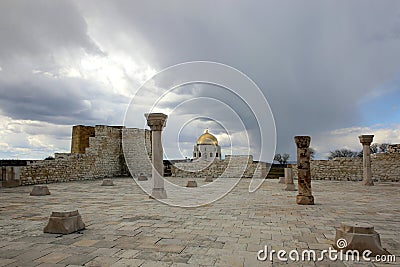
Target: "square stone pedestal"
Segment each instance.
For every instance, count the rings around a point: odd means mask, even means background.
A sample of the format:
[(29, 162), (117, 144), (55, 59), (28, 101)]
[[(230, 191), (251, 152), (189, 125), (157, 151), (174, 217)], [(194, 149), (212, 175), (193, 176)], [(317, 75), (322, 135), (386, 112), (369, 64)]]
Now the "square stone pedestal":
[(81, 230), (85, 229), (85, 226), (77, 209), (74, 211), (52, 212), (51, 216), (47, 225), (44, 229), (45, 234), (46, 233), (63, 234), (68, 234)]
[(296, 187), (295, 187), (294, 183), (290, 183), (292, 184), (286, 184), (286, 186), (285, 190), (288, 191), (297, 191)]
[(32, 190), (30, 194), (32, 196), (41, 196), (50, 195), (50, 192), (47, 186), (43, 185), (35, 185)]
[(143, 175), (139, 175), (141, 176), (138, 176), (137, 180), (138, 178), (138, 181), (146, 181), (149, 179), (145, 176)]
[(205, 180), (205, 182), (213, 182), (213, 177), (209, 176), (207, 176)]
[(163, 188), (153, 188), (151, 193), (150, 198), (157, 199), (165, 199), (167, 198), (167, 194), (165, 189)]
[(296, 203), (300, 205), (314, 205), (314, 198), (313, 196), (309, 196), (297, 195), (296, 198)]
[(113, 180), (111, 179), (103, 179), (102, 184), (100, 185), (105, 186), (113, 186), (114, 184), (113, 185)]
[(197, 187), (197, 182), (193, 180), (194, 181), (188, 181), (186, 187)]
[(371, 224), (365, 223), (343, 222), (340, 226), (336, 231), (336, 234), (334, 248), (338, 250), (342, 250), (345, 252), (349, 250), (358, 250), (360, 254), (365, 250), (369, 250), (372, 252), (371, 256), (379, 255), (383, 255), (390, 254), (389, 252), (382, 248), (379, 235)]

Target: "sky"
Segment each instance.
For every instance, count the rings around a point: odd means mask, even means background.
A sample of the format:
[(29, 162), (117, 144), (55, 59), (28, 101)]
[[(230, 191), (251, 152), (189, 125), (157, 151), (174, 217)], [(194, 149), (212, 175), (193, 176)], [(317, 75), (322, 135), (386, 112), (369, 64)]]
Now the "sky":
[[(249, 77), (260, 89), (268, 104), (246, 107), (238, 97), (214, 85), (206, 84), (186, 85), (170, 93), (160, 105), (160, 110), (169, 113), (179, 107), (178, 111), (170, 114), (163, 139), (169, 158), (191, 157), (192, 148), (198, 137), (207, 128), (219, 138), (224, 153), (244, 154), (249, 145), (251, 153), (272, 156), (275, 139), (277, 153), (289, 153), (294, 161), (296, 148), (293, 139), (294, 135), (310, 135), (317, 158), (326, 158), (330, 151), (341, 148), (361, 150), (358, 134), (375, 134), (374, 142), (400, 143), (400, 15), (400, 2), (394, 0), (322, 1), (125, 1), (1, 0), (0, 8), (0, 159), (42, 159), (56, 152), (68, 152), (70, 148), (72, 125), (123, 125), (130, 108), (137, 113), (127, 126), (145, 128), (145, 120), (141, 113), (152, 104), (148, 99), (155, 99), (173, 83), (149, 83), (153, 76), (168, 67), (191, 61), (213, 61), (230, 66)], [(272, 123), (262, 136), (254, 118), (270, 120), (272, 115), (276, 129)], [(254, 116), (253, 111), (265, 112), (265, 116)], [(173, 77), (175, 83), (182, 77)], [(256, 96), (245, 92), (246, 97)]]

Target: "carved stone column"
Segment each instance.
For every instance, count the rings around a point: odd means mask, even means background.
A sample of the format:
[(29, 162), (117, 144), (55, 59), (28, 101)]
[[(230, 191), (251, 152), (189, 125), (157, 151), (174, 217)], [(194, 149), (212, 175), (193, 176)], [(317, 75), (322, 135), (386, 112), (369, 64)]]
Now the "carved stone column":
[(311, 140), (310, 136), (295, 136), (294, 138), (297, 148), (297, 157), (298, 179), (298, 194), (296, 198), (296, 203), (303, 205), (314, 205), (314, 197), (312, 196), (311, 185), (310, 157), (310, 153), (309, 149), (310, 141)]
[(360, 142), (363, 146), (363, 184), (366, 185), (370, 186), (374, 185), (372, 178), (371, 166), (370, 147), (371, 144), (373, 140), (374, 135), (360, 135), (359, 138)]
[(163, 150), (161, 137), (162, 129), (165, 127), (167, 118), (168, 116), (162, 113), (146, 113), (145, 116), (146, 117), (148, 126), (151, 128), (152, 140), (152, 175), (153, 185), (151, 197), (158, 199), (168, 198), (164, 187), (163, 170)]

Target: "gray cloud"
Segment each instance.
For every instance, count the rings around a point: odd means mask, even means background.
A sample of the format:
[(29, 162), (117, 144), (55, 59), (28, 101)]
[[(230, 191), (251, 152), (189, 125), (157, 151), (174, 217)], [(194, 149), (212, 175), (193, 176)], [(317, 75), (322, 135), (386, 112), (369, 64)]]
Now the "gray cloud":
[[(162, 2), (158, 1), (0, 1), (0, 68), (1, 111), (13, 118), (29, 118), (57, 123), (113, 123), (122, 121), (126, 99), (103, 85), (88, 78), (74, 79), (63, 77), (59, 70), (69, 64), (77, 64), (88, 54), (96, 54), (105, 58), (114, 53), (131, 56), (139, 62), (145, 62), (158, 70), (177, 63), (193, 60), (209, 60), (228, 64), (244, 72), (257, 83), (267, 98), (274, 114), (278, 132), (278, 152), (289, 152), (294, 155), (293, 135), (310, 133), (317, 140), (323, 140), (323, 134), (334, 129), (355, 126), (360, 119), (359, 106), (364, 96), (376, 90), (381, 90), (379, 86), (397, 77), (400, 69), (400, 1), (371, 1), (253, 1), (240, 2), (222, 1), (204, 1), (200, 3), (177, 1)], [(57, 80), (35, 75), (29, 72), (37, 69), (59, 75)], [(230, 98), (214, 95), (215, 97), (234, 104)], [(131, 87), (138, 86), (131, 80)]]
[[(19, 78), (19, 80), (7, 80), (4, 75), (0, 75), (0, 94), (3, 96), (0, 99), (0, 104), (3, 115), (18, 119), (44, 121), (59, 124), (75, 124), (84, 123), (88, 124), (105, 123), (110, 123), (110, 118), (116, 115), (110, 111), (109, 117), (102, 113), (103, 107), (100, 99), (106, 99), (111, 96), (106, 93), (102, 92), (98, 85), (89, 81), (76, 78), (58, 78), (48, 77), (38, 74), (33, 74), (28, 76)], [(113, 97), (107, 101), (107, 106), (111, 106), (115, 103), (123, 102), (127, 103), (129, 100), (119, 96), (112, 95)]]
[(394, 78), (400, 67), (399, 17), (400, 3), (395, 1), (305, 1), (289, 2), (275, 1), (231, 3), (227, 1), (192, 3), (194, 2), (169, 1), (162, 3), (155, 1), (138, 2), (120, 1), (113, 2), (112, 6), (100, 5), (95, 1), (90, 4), (91, 10), (87, 15), (99, 18), (98, 14), (105, 13), (114, 18), (118, 16), (117, 20), (107, 21), (105, 32), (118, 34), (122, 32), (140, 37), (140, 42), (152, 48), (148, 56), (161, 68), (181, 62), (192, 60), (209, 60), (222, 62), (233, 66), (244, 72), (254, 79), (268, 99), (275, 116), (278, 134), (278, 148), (283, 151), (294, 151), (293, 135), (306, 134), (317, 135), (323, 131), (354, 125), (359, 120), (358, 103), (364, 95), (374, 90), (383, 82)]
[(80, 48), (92, 53), (99, 53), (100, 51), (87, 34), (87, 26), (86, 22), (73, 2), (64, 0), (58, 1), (41, 0), (35, 1), (20, 1), (6, 0), (0, 2), (0, 34), (2, 37), (2, 41), (0, 45), (0, 56), (1, 60), (9, 62), (22, 57), (45, 58), (51, 56), (51, 53), (57, 53), (63, 49)]

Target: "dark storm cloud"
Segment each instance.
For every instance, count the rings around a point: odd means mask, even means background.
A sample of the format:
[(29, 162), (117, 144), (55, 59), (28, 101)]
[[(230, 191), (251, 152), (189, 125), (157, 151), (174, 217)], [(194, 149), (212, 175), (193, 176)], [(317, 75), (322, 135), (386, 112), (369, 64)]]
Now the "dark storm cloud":
[(93, 84), (88, 81), (74, 78), (54, 78), (39, 74), (35, 75), (34, 74), (27, 77), (21, 78), (18, 80), (8, 80), (4, 79), (4, 75), (0, 75), (0, 105), (3, 115), (16, 119), (45, 121), (60, 124), (75, 124), (78, 122), (92, 122), (99, 118), (92, 112), (99, 107), (92, 107), (92, 103), (99, 95), (97, 92), (98, 88)]
[(59, 124), (85, 124), (108, 123), (115, 120), (111, 115), (103, 114), (104, 98), (109, 102), (105, 109), (109, 108), (119, 101), (126, 103), (128, 100), (108, 92), (102, 85), (88, 79), (63, 76), (61, 70), (70, 68), (70, 64), (79, 61), (87, 54), (105, 55), (88, 35), (87, 23), (75, 4), (71, 1), (52, 1), (40, 0), (38, 1), (0, 1), (0, 34), (1, 38), (0, 47), (0, 109), (2, 114), (16, 120), (20, 119), (41, 121)]
[(294, 151), (293, 136), (299, 134), (317, 135), (324, 131), (355, 125), (359, 119), (358, 103), (363, 97), (384, 82), (395, 78), (399, 74), (400, 64), (399, 20), (400, 1), (268, 1), (258, 2), (203, 1), (198, 3), (178, 1), (161, 2), (157, 1), (134, 2), (128, 1), (114, 1), (111, 5), (99, 5), (97, 0), (90, 3), (89, 16), (98, 17), (99, 14), (107, 14), (117, 19), (101, 25), (116, 34), (123, 32), (140, 37), (141, 42), (152, 48), (148, 56), (161, 68), (178, 63), (193, 60), (206, 60), (217, 61), (228, 64), (248, 74), (260, 87), (268, 99), (275, 116), (278, 135), (278, 146), (281, 151)]
[(43, 0), (23, 1), (4, 0), (0, 2), (0, 34), (1, 38), (0, 47), (0, 64), (2, 61), (11, 64), (13, 60), (17, 60), (24, 57), (29, 58), (50, 57), (51, 53), (58, 52), (63, 49), (77, 48), (81, 48), (88, 52), (96, 53), (100, 52), (98, 48), (93, 42), (87, 34), (87, 26), (86, 22), (73, 2), (65, 0), (55, 1)]
[(129, 102), (129, 98), (115, 93), (98, 83), (79, 78), (65, 77), (51, 77), (41, 74), (32, 74), (22, 77), (21, 75), (17, 80), (4, 78), (8, 75), (0, 75), (0, 114), (11, 118), (15, 120), (28, 120), (52, 123), (56, 125), (70, 125), (83, 124), (87, 125), (106, 124), (115, 124), (122, 125), (126, 107)]
[[(243, 99), (232, 91), (224, 87), (215, 85), (200, 83), (195, 83), (197, 84), (184, 85), (173, 90), (173, 93), (183, 97), (185, 94), (190, 102), (188, 105), (184, 105), (178, 106), (183, 103), (182, 99), (169, 99), (165, 101), (162, 100), (157, 104), (161, 107), (181, 107), (173, 111), (175, 115), (187, 115), (192, 114), (193, 116), (200, 115), (206, 116), (209, 118), (213, 118), (215, 114), (219, 114), (227, 112), (227, 108), (231, 112), (237, 114), (237, 116), (243, 123), (248, 130), (256, 128), (257, 130), (259, 126), (253, 110)], [(231, 120), (231, 123), (227, 122), (229, 126), (228, 126), (231, 130), (241, 126), (237, 125), (237, 120), (233, 124)], [(195, 104), (198, 97), (202, 104)], [(200, 122), (202, 120), (206, 121), (211, 119), (203, 118), (199, 118)]]

